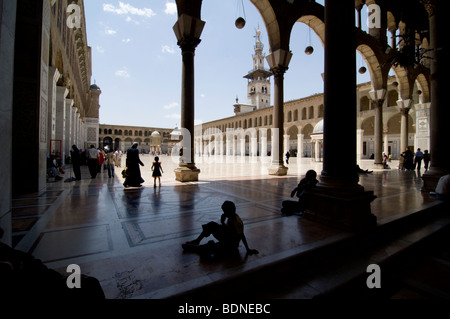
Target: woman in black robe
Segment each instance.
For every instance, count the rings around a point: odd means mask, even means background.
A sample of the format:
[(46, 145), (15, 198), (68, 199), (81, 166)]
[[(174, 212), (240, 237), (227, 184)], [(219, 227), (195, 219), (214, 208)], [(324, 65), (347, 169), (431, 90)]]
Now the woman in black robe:
[(132, 147), (127, 150), (126, 165), (127, 169), (126, 178), (123, 184), (125, 188), (126, 187), (140, 187), (144, 180), (142, 179), (139, 165), (144, 166), (144, 163), (140, 160), (139, 155), (139, 151), (137, 148), (138, 144), (136, 141), (132, 146)]

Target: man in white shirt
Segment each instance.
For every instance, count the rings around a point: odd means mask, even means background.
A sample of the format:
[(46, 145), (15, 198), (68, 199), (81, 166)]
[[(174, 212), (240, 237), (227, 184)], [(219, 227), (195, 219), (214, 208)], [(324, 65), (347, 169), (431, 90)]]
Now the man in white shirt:
[(88, 165), (89, 171), (92, 179), (95, 178), (96, 178), (97, 172), (97, 168), (98, 162), (99, 152), (95, 147), (94, 145), (90, 145), (90, 147), (87, 151)]

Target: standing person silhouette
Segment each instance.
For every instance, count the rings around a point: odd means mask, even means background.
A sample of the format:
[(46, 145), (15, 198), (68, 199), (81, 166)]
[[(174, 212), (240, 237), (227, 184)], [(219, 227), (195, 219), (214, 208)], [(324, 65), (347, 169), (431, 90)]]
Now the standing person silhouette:
[(158, 156), (156, 156), (153, 163), (151, 168), (153, 172), (152, 175), (154, 179), (154, 187), (156, 187), (156, 180), (157, 178), (159, 182), (159, 186), (161, 186), (161, 178), (163, 171), (161, 163)]
[(71, 160), (75, 177), (75, 180), (81, 180), (81, 169), (80, 171), (81, 159), (80, 152), (76, 145), (74, 145), (73, 144), (72, 149), (70, 152), (71, 156)]
[(141, 185), (144, 181), (141, 176), (140, 168), (139, 165), (144, 166), (144, 163), (140, 160), (139, 155), (139, 151), (137, 148), (138, 144), (136, 141), (127, 151), (126, 163), (127, 171), (126, 177), (124, 183), (123, 182), (124, 187), (141, 187)]

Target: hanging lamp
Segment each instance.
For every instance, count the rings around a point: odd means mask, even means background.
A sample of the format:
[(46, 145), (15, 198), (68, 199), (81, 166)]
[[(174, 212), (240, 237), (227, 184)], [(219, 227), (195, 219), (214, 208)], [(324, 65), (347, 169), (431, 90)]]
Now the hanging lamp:
[(305, 49), (305, 54), (310, 55), (314, 52), (314, 49), (312, 45), (311, 44), (311, 34), (310, 19), (308, 22), (308, 34), (309, 44)]
[[(243, 17), (241, 16), (238, 17), (235, 22), (235, 26), (239, 29), (245, 28), (244, 27), (246, 23), (245, 9), (244, 8), (243, 0), (241, 0), (242, 13)], [(237, 11), (239, 11), (239, 0), (237, 0)]]

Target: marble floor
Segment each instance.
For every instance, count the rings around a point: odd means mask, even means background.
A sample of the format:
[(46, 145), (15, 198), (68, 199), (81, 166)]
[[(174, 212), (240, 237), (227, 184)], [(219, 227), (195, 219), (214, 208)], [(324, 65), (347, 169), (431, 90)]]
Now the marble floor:
[[(124, 190), (122, 185), (121, 168), (117, 167), (114, 178), (109, 178), (107, 172), (103, 171), (94, 179), (90, 178), (87, 167), (82, 167), (82, 181), (64, 182), (72, 176), (68, 167), (62, 181), (48, 182), (46, 190), (13, 199), (13, 247), (28, 252), (40, 259), (49, 267), (64, 273), (69, 264), (79, 264), (83, 273), (98, 278), (108, 299), (145, 298), (156, 299), (163, 298), (223, 279), (236, 273), (253, 269), (287, 255), (300, 252), (353, 235), (297, 216), (283, 217), (280, 213), (281, 200), (290, 199), (289, 194), (309, 168), (321, 172), (321, 163), (313, 162), (309, 159), (290, 158), (288, 175), (281, 177), (267, 175), (268, 160), (218, 157), (198, 159), (196, 162), (201, 171), (198, 182), (182, 183), (175, 181), (174, 169), (177, 165), (171, 157), (161, 156), (164, 171), (161, 187), (154, 187), (150, 169), (153, 156), (141, 155), (143, 161), (142, 174), (145, 181), (141, 189)], [(434, 204), (434, 199), (420, 192), (421, 180), (417, 173), (398, 171), (394, 161), (389, 170), (376, 170), (371, 174), (360, 176), (360, 183), (368, 190), (373, 190), (377, 198), (372, 204), (372, 212), (377, 216), (379, 224), (386, 223)], [(204, 261), (195, 254), (182, 252), (181, 244), (196, 237), (200, 233), (202, 224), (211, 221), (218, 221), (221, 213), (221, 204), (226, 200), (233, 201), (245, 225), (245, 233), (250, 247), (259, 250), (259, 255), (246, 256), (242, 242), (239, 248), (241, 254), (228, 260)], [(361, 161), (361, 168), (371, 168), (373, 161)]]

